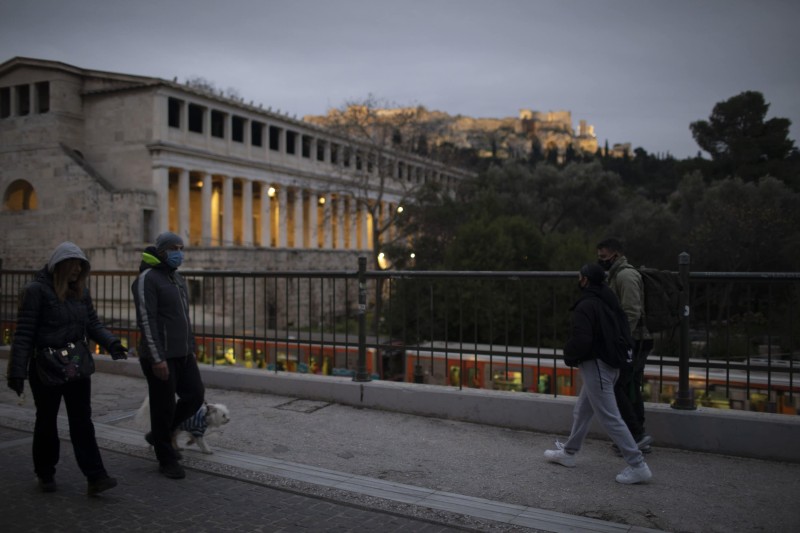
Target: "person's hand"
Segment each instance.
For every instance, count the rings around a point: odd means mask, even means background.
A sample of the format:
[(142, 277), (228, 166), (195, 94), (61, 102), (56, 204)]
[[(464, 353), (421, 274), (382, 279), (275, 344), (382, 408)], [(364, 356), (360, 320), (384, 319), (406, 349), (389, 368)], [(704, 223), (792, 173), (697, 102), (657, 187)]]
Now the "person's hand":
[(113, 360), (127, 359), (127, 350), (120, 341), (116, 341), (110, 346), (109, 351)]
[(159, 379), (166, 381), (169, 377), (169, 369), (166, 361), (160, 361), (162, 362), (152, 364), (152, 369), (155, 376)]
[(24, 389), (24, 378), (8, 378), (7, 383), (8, 387), (16, 392), (18, 396), (22, 396)]

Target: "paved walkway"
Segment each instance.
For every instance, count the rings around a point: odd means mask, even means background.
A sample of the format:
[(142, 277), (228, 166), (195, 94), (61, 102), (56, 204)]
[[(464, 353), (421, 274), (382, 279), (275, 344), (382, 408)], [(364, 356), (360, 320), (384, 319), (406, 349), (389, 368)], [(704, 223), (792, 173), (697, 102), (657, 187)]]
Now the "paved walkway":
[(200, 532), (237, 531), (289, 531), (448, 532), (460, 529), (442, 524), (306, 496), (292, 491), (275, 489), (258, 483), (194, 469), (189, 474), (189, 481), (171, 482), (157, 474), (154, 461), (119, 452), (104, 452), (104, 461), (121, 483), (117, 488), (93, 498), (85, 496), (86, 482), (74, 463), (72, 452), (64, 453), (57, 477), (58, 491), (52, 494), (39, 493), (34, 487), (30, 469), (30, 434), (0, 427), (0, 437), (3, 441), (0, 463), (3, 469), (2, 506), (4, 530), (13, 532), (34, 531), (184, 531)]
[(159, 476), (156, 463), (131, 415), (144, 398), (146, 387), (142, 379), (99, 373), (93, 377), (93, 406), (98, 437), (109, 472), (120, 480), (120, 486), (93, 499), (85, 496), (85, 482), (75, 464), (64, 420), (59, 423), (64, 440), (57, 478), (60, 490), (50, 495), (37, 491), (29, 458), (33, 410), (31, 398), (18, 406), (13, 391), (0, 390), (0, 503), (0, 512), (10, 531), (64, 530), (145, 531), (557, 531), (639, 532), (651, 530), (691, 532), (727, 531), (800, 531), (800, 512), (795, 501), (800, 489), (800, 465), (687, 452), (659, 447), (647, 458), (656, 478), (642, 487), (615, 484), (614, 475), (624, 466), (604, 441), (588, 441), (574, 470), (544, 462), (541, 454), (558, 436), (369, 410), (266, 394), (208, 389), (207, 400), (227, 404), (233, 420), (220, 432), (206, 437), (216, 453), (207, 456), (192, 448), (184, 453), (188, 478), (176, 481)]

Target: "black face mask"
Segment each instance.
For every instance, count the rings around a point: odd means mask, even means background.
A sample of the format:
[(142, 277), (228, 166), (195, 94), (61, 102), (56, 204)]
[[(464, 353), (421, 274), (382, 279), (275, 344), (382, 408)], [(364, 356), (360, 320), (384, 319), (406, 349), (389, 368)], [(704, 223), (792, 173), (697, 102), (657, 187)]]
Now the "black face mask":
[(616, 258), (615, 256), (614, 258), (610, 258), (605, 260), (602, 260), (598, 259), (598, 263), (605, 271), (609, 271), (614, 262)]

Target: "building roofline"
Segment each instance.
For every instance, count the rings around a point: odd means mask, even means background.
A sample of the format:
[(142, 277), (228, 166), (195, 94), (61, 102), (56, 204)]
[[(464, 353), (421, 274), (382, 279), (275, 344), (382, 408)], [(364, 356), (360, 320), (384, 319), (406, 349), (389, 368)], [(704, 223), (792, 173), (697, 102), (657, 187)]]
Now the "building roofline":
[(121, 81), (138, 82), (144, 85), (151, 85), (161, 83), (167, 83), (166, 81), (158, 78), (114, 72), (82, 68), (59, 61), (26, 57), (20, 56), (16, 56), (0, 64), (0, 74), (25, 66), (59, 70), (81, 76), (86, 77), (107, 78)]
[[(242, 109), (260, 116), (266, 120), (275, 119), (287, 124), (293, 124), (300, 128), (324, 135), (332, 140), (337, 139), (344, 144), (352, 143), (357, 145), (362, 143), (355, 139), (351, 139), (328, 127), (274, 111), (270, 107), (266, 109), (256, 105), (246, 103), (244, 99), (230, 98), (216, 92), (201, 89), (180, 83), (175, 79), (170, 81), (161, 78), (82, 68), (59, 61), (16, 56), (0, 64), (0, 76), (17, 68), (28, 67), (61, 71), (85, 78), (105, 79), (119, 83), (114, 86), (102, 87), (82, 91), (81, 95), (88, 96), (107, 94), (117, 92), (142, 90), (163, 87), (190, 94)], [(412, 153), (398, 152), (387, 148), (386, 152), (410, 161), (428, 166), (445, 168), (452, 173), (464, 176), (473, 175), (470, 170), (448, 165), (442, 162)]]

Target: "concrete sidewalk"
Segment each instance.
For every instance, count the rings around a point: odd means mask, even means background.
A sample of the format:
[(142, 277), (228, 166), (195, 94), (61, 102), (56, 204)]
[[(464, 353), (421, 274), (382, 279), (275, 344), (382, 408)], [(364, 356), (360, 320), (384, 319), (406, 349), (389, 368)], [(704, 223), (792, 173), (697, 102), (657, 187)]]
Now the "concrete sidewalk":
[(96, 497), (86, 497), (86, 482), (75, 463), (73, 454), (65, 441), (57, 476), (58, 490), (51, 494), (40, 493), (35, 486), (30, 469), (30, 434), (0, 426), (0, 466), (4, 473), (0, 492), (4, 531), (163, 531), (184, 532), (254, 531), (364, 531), (377, 533), (389, 530), (408, 533), (425, 532), (454, 532), (460, 529), (445, 524), (383, 511), (374, 511), (361, 507), (303, 495), (291, 490), (274, 489), (264, 484), (194, 468), (189, 473), (190, 479), (177, 483), (160, 476), (155, 469), (156, 462), (126, 452), (112, 451), (106, 445), (103, 453), (105, 465), (119, 480), (119, 486)]
[[(769, 531), (800, 530), (800, 511), (795, 503), (800, 483), (800, 464), (690, 452), (658, 447), (647, 458), (655, 479), (642, 486), (621, 486), (613, 478), (625, 464), (612, 454), (608, 441), (589, 440), (574, 470), (545, 462), (541, 454), (560, 436), (352, 407), (295, 397), (217, 389), (207, 390), (207, 401), (227, 404), (233, 420), (222, 431), (206, 438), (216, 453), (208, 456), (189, 449), (184, 462), (190, 471), (184, 481), (167, 480), (157, 474), (155, 462), (131, 416), (147, 394), (144, 379), (98, 372), (93, 378), (93, 405), (98, 435), (111, 474), (120, 478), (120, 486), (99, 498), (88, 499), (68, 443), (64, 443), (58, 479), (63, 488), (56, 494), (89, 514), (105, 512), (101, 501), (134, 501), (140, 519), (158, 529), (164, 517), (158, 514), (164, 499), (183, 496), (187, 505), (174, 506), (169, 528), (180, 530), (217, 530), (354, 531), (373, 530), (370, 524), (381, 523), (381, 530), (416, 531), (444, 531), (453, 528), (500, 531), (643, 531), (647, 529), (688, 532)], [(34, 412), (30, 398), (20, 407), (13, 392), (3, 387), (0, 396), (0, 433), (7, 442), (0, 460), (6, 480), (2, 503), (4, 516), (20, 507), (11, 503), (21, 498), (40, 506), (46, 496), (35, 492), (28, 439)], [(131, 520), (114, 521), (109, 517), (102, 527), (117, 530), (138, 529)], [(195, 518), (189, 503), (207, 501), (214, 509)], [(306, 499), (294, 507), (277, 505), (283, 499)], [(13, 515), (35, 519), (39, 514)], [(564, 420), (564, 433), (568, 433), (569, 419)], [(66, 421), (60, 425), (66, 437)]]

